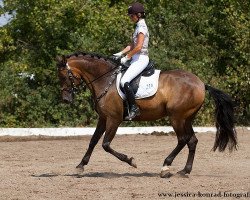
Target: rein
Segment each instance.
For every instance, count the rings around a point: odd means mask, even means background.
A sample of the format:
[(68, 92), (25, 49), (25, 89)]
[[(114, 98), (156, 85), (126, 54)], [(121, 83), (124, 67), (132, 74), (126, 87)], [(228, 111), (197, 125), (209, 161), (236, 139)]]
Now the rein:
[[(117, 66), (113, 68), (107, 72), (103, 74), (91, 81), (85, 84), (88, 85), (98, 80), (107, 74), (118, 68), (120, 66)], [(112, 77), (113, 74), (117, 74), (118, 73), (114, 73), (110, 76)]]

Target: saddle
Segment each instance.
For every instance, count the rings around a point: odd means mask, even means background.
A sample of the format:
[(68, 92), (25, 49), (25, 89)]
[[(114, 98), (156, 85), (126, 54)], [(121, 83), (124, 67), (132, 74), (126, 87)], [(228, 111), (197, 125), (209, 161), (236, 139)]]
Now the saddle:
[[(155, 73), (155, 71), (154, 62), (150, 60), (149, 63), (146, 68), (131, 81), (130, 84), (133, 90), (134, 94), (136, 94), (137, 90), (138, 90), (140, 81), (142, 76), (145, 77), (149, 77)], [(127, 69), (129, 67), (125, 65), (122, 65), (121, 72), (122, 72), (122, 76), (121, 77), (123, 76)], [(124, 91), (122, 87), (120, 86), (121, 91), (124, 93)]]

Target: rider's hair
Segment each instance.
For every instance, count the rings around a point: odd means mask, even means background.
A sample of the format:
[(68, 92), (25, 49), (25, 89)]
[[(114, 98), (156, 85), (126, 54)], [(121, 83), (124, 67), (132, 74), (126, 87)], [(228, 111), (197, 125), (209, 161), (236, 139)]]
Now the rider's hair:
[(141, 18), (144, 19), (146, 18), (146, 16), (144, 12), (140, 13), (138, 13), (136, 14), (139, 19)]

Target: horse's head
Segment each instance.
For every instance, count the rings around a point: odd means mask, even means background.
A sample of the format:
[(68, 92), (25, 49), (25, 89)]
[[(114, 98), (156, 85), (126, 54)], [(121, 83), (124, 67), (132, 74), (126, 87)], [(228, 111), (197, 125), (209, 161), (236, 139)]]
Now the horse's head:
[(63, 57), (57, 57), (57, 65), (58, 75), (60, 83), (61, 89), (61, 94), (62, 100), (66, 103), (72, 103), (73, 101), (74, 94), (76, 91), (78, 86), (81, 84), (82, 80), (81, 76), (78, 69), (74, 67), (70, 67), (67, 62), (67, 60), (65, 56), (61, 56)]

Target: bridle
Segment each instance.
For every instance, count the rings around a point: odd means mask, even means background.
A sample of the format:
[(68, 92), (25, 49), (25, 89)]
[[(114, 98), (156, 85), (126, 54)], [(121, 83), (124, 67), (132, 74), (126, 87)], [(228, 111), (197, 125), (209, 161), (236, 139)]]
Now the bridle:
[[(69, 65), (68, 64), (67, 62), (66, 66), (67, 74), (70, 81), (70, 87), (65, 87), (61, 88), (61, 91), (66, 91), (70, 92), (74, 94), (78, 91), (77, 85), (75, 83), (74, 79), (79, 79), (79, 77), (75, 76), (72, 71)], [(81, 77), (80, 80), (80, 85), (81, 85), (83, 81)]]
[[(97, 98), (96, 96), (96, 103), (98, 103), (101, 99), (104, 95), (105, 96), (111, 86), (116, 78), (116, 76), (120, 71), (120, 70), (119, 66), (117, 66), (115, 67), (101, 75), (93, 80), (89, 81), (90, 82), (85, 83), (85, 87), (89, 85), (93, 88), (93, 83), (105, 76), (107, 74), (113, 71), (114, 71), (110, 76), (112, 79), (107, 86), (103, 91)], [(71, 69), (71, 68), (67, 62), (66, 64), (66, 68), (68, 76), (69, 79), (71, 83), (70, 88), (62, 88), (62, 90), (66, 90), (72, 92), (74, 94), (76, 94), (78, 90), (77, 86), (75, 83), (74, 79), (80, 79), (80, 84), (77, 85), (80, 85), (82, 84), (86, 81), (84, 81), (81, 76), (80, 78), (74, 75)], [(117, 69), (119, 70), (116, 70)]]

